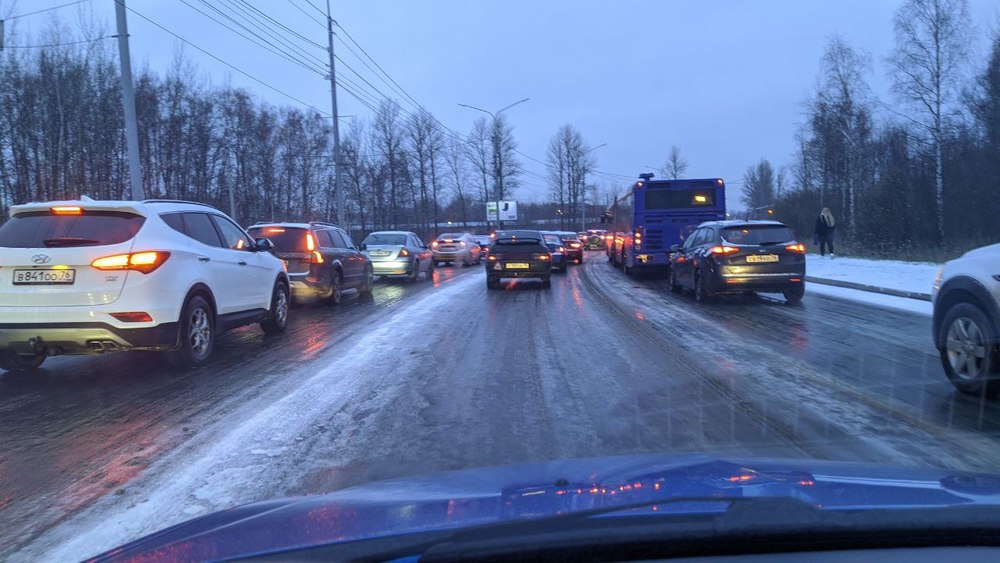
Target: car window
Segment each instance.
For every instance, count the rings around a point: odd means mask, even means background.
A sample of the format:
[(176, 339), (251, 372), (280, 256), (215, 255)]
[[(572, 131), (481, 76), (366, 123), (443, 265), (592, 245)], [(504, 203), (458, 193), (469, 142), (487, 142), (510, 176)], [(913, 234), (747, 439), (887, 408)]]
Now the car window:
[(410, 235), (410, 240), (412, 245), (418, 248), (422, 247), (423, 245), (422, 240), (417, 237), (414, 235)]
[(334, 231), (330, 231), (329, 236), (331, 237), (334, 248), (342, 249), (346, 249), (348, 246), (342, 238), (341, 233)]
[(234, 250), (249, 250), (251, 247), (251, 242), (246, 234), (240, 227), (228, 219), (217, 215), (212, 215), (211, 218), (218, 228), (223, 240), (224, 247)]
[(34, 248), (109, 245), (121, 243), (133, 238), (146, 219), (135, 213), (103, 211), (85, 211), (78, 215), (56, 215), (46, 210), (39, 212), (22, 213), (14, 216), (0, 227), (0, 247), (15, 248)]
[(742, 226), (730, 227), (722, 230), (721, 234), (723, 239), (732, 244), (757, 245), (777, 244), (794, 241), (794, 236), (790, 229), (783, 225), (746, 225)]
[(700, 228), (695, 230), (686, 238), (682, 247), (686, 250), (694, 248), (698, 243), (699, 239), (704, 230)]
[(333, 231), (340, 235), (344, 242), (346, 247), (352, 249), (357, 249), (350, 234), (345, 231), (337, 231)]
[(184, 232), (190, 237), (204, 244), (215, 247), (222, 247), (223, 244), (219, 234), (208, 214), (202, 213), (183, 213), (184, 228)]
[(337, 246), (333, 237), (335, 235), (331, 231), (323, 229), (315, 231), (319, 246), (325, 248), (336, 248)]
[(407, 236), (399, 233), (371, 233), (364, 240), (364, 245), (407, 245)]

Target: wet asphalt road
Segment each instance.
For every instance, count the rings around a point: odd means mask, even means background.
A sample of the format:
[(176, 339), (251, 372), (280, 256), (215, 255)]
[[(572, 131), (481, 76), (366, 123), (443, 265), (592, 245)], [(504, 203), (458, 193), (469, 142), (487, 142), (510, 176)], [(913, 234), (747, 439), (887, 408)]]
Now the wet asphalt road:
[(171, 371), (153, 354), (54, 359), (37, 374), (0, 377), (0, 559), (83, 557), (132, 537), (209, 511), (276, 496), (327, 491), (373, 480), (451, 469), (573, 457), (648, 452), (717, 451), (721, 454), (815, 458), (990, 470), (1000, 467), (1000, 404), (956, 394), (944, 377), (929, 338), (930, 318), (808, 294), (799, 307), (766, 297), (727, 297), (705, 306), (668, 291), (663, 281), (628, 278), (591, 252), (584, 265), (555, 276), (550, 291), (528, 281), (507, 284), (501, 292), (486, 291), (482, 268), (439, 268), (431, 282), (379, 282), (372, 300), (349, 297), (340, 307), (298, 307), (287, 335), (266, 339), (255, 326), (222, 336), (210, 366), (187, 374)]

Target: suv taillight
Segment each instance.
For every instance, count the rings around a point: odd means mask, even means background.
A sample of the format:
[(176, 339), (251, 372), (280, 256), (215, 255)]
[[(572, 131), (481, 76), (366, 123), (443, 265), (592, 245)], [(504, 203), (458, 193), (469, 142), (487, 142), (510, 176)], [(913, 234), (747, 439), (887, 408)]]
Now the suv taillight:
[(120, 270), (133, 270), (144, 274), (148, 274), (154, 271), (162, 265), (170, 256), (170, 252), (154, 251), (145, 251), (136, 253), (115, 255), (103, 257), (94, 260), (90, 266), (103, 271)]

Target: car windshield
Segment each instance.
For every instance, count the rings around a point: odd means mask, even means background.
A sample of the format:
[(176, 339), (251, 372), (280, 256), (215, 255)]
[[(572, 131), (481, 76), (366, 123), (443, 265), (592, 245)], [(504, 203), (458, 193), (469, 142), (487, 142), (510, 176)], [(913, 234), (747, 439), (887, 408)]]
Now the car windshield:
[[(272, 226), (266, 227), (251, 227), (248, 231), (251, 236), (255, 238), (265, 238), (270, 240), (274, 245), (276, 251), (283, 252), (308, 252), (310, 250), (306, 235), (312, 236), (308, 229), (292, 227)], [(314, 237), (313, 242), (314, 248), (316, 248), (317, 242)]]
[(401, 246), (406, 244), (406, 235), (391, 233), (372, 233), (365, 238), (363, 242), (366, 245), (399, 245)]
[(731, 227), (721, 229), (721, 236), (724, 241), (734, 244), (745, 245), (762, 245), (782, 243), (794, 241), (795, 238), (790, 229), (782, 225), (741, 225), (743, 226)]
[[(755, 533), (793, 530), (830, 506), (870, 514), (842, 522), (858, 538), (940, 539), (945, 509), (916, 534), (886, 524), (909, 507), (937, 507), (940, 502), (1000, 509), (1000, 0), (542, 1), (145, 0), (0, 0), (0, 561), (83, 561), (150, 534), (174, 544), (148, 553), (115, 552), (109, 559), (238, 560), (282, 551), (278, 543), (383, 541), (401, 546), (409, 532), (552, 517), (589, 547), (617, 514), (573, 521), (570, 513), (659, 498), (797, 499), (804, 507), (763, 503), (773, 518), (750, 517), (736, 501), (729, 516), (758, 526), (749, 537), (763, 550), (789, 547)], [(693, 509), (673, 502), (628, 512), (642, 521)], [(544, 552), (550, 559), (629, 558), (625, 551)], [(742, 544), (722, 538), (730, 521), (709, 530), (720, 549)], [(393, 559), (418, 559), (401, 547)], [(450, 536), (449, 550), (469, 545)]]

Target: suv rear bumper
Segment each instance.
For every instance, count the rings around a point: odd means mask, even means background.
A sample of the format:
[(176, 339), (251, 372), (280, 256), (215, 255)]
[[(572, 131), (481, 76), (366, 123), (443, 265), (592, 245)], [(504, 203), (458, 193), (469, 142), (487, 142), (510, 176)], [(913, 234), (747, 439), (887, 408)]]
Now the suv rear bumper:
[(0, 324), (0, 351), (8, 351), (21, 354), (44, 353), (48, 355), (89, 354), (132, 349), (157, 350), (171, 349), (177, 347), (178, 327), (176, 322), (164, 323), (151, 327), (122, 329), (100, 321), (87, 323), (8, 323)]

